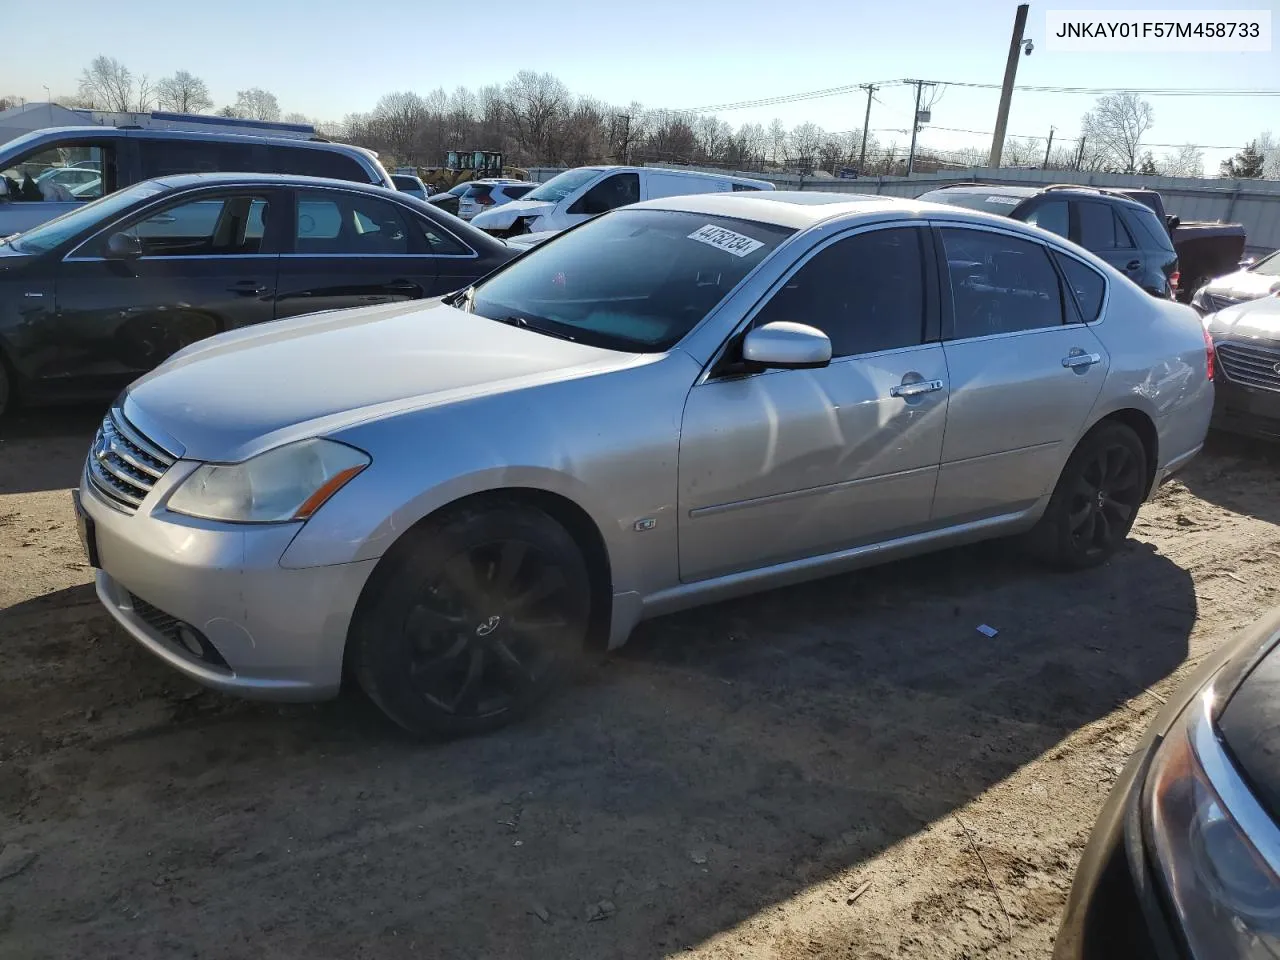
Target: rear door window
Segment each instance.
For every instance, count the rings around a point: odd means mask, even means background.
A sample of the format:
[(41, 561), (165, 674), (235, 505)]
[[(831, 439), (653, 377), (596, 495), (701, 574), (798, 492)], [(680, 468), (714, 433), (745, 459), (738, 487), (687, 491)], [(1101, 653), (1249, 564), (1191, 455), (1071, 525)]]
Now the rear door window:
[(942, 228), (939, 232), (942, 238), (947, 264), (952, 302), (952, 339), (964, 339), (1062, 326), (1064, 316), (1060, 285), (1047, 251), (1040, 244), (998, 233), (972, 229)]
[(371, 255), (406, 254), (416, 252), (419, 245), (414, 242), (414, 233), (399, 206), (376, 197), (338, 191), (300, 191), (298, 195), (295, 237), (295, 252), (304, 255)]
[(1120, 221), (1114, 207), (1108, 204), (1090, 201), (1077, 201), (1080, 230), (1080, 244), (1091, 251), (1110, 251), (1120, 249), (1130, 249), (1134, 247), (1133, 241), (1124, 225)]

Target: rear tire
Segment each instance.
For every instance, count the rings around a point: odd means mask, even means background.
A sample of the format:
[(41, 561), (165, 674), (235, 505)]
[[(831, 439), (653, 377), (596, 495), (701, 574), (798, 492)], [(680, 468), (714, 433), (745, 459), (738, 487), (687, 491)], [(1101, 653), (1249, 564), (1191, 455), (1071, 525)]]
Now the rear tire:
[(519, 719), (541, 703), (568, 675), (586, 647), (591, 613), (591, 585), (585, 561), (573, 538), (558, 522), (540, 510), (510, 500), (453, 511), (407, 534), (377, 570), (358, 609), (352, 633), (354, 673), (365, 692), (391, 719), (417, 736), (458, 737), (492, 730)]
[(1115, 422), (1103, 422), (1085, 435), (1068, 460), (1042, 517), (1026, 538), (1033, 554), (1046, 562), (1065, 570), (1080, 570), (1097, 566), (1109, 560), (1127, 537), (1145, 497), (1148, 477), (1145, 449), (1136, 433), (1128, 426)]

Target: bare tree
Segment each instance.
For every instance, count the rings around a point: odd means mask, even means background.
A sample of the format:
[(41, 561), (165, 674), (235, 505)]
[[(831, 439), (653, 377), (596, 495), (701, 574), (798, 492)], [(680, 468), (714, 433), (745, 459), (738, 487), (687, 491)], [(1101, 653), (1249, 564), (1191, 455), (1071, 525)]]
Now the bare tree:
[(549, 161), (555, 159), (554, 136), (557, 118), (563, 113), (571, 98), (566, 86), (549, 72), (540, 74), (523, 69), (507, 84), (505, 91), (507, 111), (518, 144), (528, 157), (539, 157)]
[(302, 125), (314, 125), (311, 120), (306, 114), (297, 111), (285, 114), (282, 118), (284, 122)]
[(1009, 137), (1006, 142), (1002, 152), (1001, 166), (1020, 167), (1038, 166), (1043, 157), (1043, 146), (1039, 138)]
[(780, 119), (775, 118), (769, 125), (767, 132), (770, 154), (770, 160), (775, 164), (785, 164), (789, 159), (788, 149), (789, 145), (789, 139), (787, 129)]
[(422, 130), (428, 118), (427, 106), (422, 97), (412, 91), (402, 91), (384, 95), (375, 106), (371, 120), (377, 126), (378, 147), (387, 151), (397, 160), (413, 163), (420, 159), (418, 145)]
[(1254, 140), (1257, 148), (1264, 158), (1264, 167), (1262, 176), (1267, 179), (1280, 179), (1280, 143), (1270, 131), (1265, 131)]
[(275, 94), (260, 88), (254, 87), (246, 90), (238, 91), (236, 102), (230, 109), (234, 111), (231, 115), (241, 118), (265, 121), (278, 121), (282, 112)]
[(1120, 172), (1133, 173), (1137, 168), (1141, 153), (1141, 141), (1153, 125), (1153, 107), (1134, 93), (1121, 93), (1100, 97), (1092, 110), (1082, 118), (1081, 129), (1082, 135), (1097, 148), (1104, 165)]
[(1204, 177), (1204, 155), (1202, 150), (1194, 144), (1186, 144), (1174, 152), (1166, 152), (1158, 165), (1160, 173), (1167, 176), (1184, 177)]
[(131, 72), (121, 61), (100, 54), (82, 71), (79, 81), (79, 93), (83, 99), (97, 109), (120, 112), (134, 111), (136, 83)]
[(162, 79), (156, 86), (156, 96), (158, 104), (164, 110), (186, 113), (200, 113), (212, 107), (213, 103), (205, 81), (182, 69), (170, 77)]

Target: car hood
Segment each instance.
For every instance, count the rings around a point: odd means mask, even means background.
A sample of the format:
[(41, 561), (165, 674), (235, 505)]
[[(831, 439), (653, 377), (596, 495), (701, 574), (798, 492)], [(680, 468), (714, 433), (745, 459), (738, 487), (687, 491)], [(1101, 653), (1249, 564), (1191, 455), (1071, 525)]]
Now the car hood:
[(1209, 329), (1212, 334), (1240, 338), (1253, 338), (1280, 341), (1280, 297), (1261, 295), (1258, 298), (1226, 308), (1212, 315), (1208, 320)]
[(535, 201), (519, 199), (480, 212), (470, 221), (475, 227), (507, 229), (520, 217), (540, 216), (548, 213), (554, 209), (555, 204), (548, 201)]
[(319, 313), (230, 332), (191, 345), (133, 384), (128, 391), (125, 410), (139, 409), (144, 422), (181, 444), (186, 459), (235, 462), (287, 442), (332, 433), (357, 423), (431, 406), (622, 368), (641, 357), (569, 342), (460, 311), (433, 300)]
[(1265, 275), (1246, 270), (1240, 270), (1215, 279), (1205, 286), (1205, 291), (1211, 295), (1237, 301), (1253, 300), (1280, 289), (1280, 278)]
[(562, 231), (539, 231), (517, 235), (506, 239), (507, 245), (522, 251), (527, 248), (539, 245)]

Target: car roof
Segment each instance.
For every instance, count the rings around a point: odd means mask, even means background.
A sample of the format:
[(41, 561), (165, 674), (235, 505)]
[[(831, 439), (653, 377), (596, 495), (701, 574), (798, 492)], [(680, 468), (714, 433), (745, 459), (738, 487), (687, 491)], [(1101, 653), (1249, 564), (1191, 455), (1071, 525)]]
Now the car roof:
[(639, 202), (630, 208), (679, 211), (750, 220), (801, 230), (832, 220), (849, 218), (904, 219), (931, 216), (936, 218), (998, 226), (1005, 230), (1023, 228), (1029, 235), (1040, 236), (1039, 232), (1003, 216), (944, 204), (892, 196), (814, 191), (742, 191), (678, 196)]
[[(1083, 196), (1095, 199), (1103, 198), (1123, 205), (1139, 207), (1148, 210), (1152, 209), (1132, 196), (1115, 192), (1109, 188), (1102, 188), (1081, 184), (1062, 184), (1046, 185), (1020, 186), (1004, 184), (977, 184), (967, 183), (939, 187), (924, 193), (943, 193), (968, 196), (988, 194), (1027, 198), (1050, 193), (1056, 195)], [(1133, 193), (1154, 194), (1156, 191), (1134, 188)]]
[(28, 132), (3, 143), (0, 148), (30, 144), (68, 137), (83, 137), (97, 139), (133, 137), (220, 142), (265, 142), (271, 144), (334, 151), (376, 158), (376, 152), (356, 145), (327, 140), (275, 135), (270, 131), (198, 131), (170, 129), (130, 127), (126, 128), (101, 125), (85, 125), (44, 128)]

